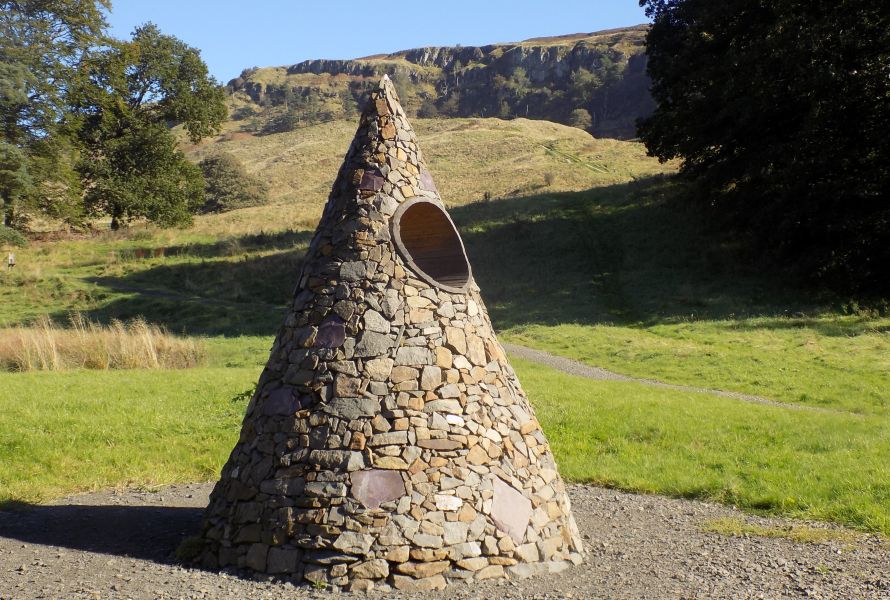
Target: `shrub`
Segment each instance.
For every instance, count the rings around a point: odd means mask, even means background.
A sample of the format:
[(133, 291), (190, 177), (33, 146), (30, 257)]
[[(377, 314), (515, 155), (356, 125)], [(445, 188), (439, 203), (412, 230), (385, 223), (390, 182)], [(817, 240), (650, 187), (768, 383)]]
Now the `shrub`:
[(224, 152), (219, 152), (204, 158), (199, 164), (205, 180), (205, 203), (198, 211), (203, 212), (222, 212), (266, 203), (268, 199), (268, 192), (266, 184), (258, 178), (248, 173), (238, 159), (232, 155)]
[(19, 246), (17, 247), (25, 246), (27, 242), (26, 238), (17, 230), (1, 225), (0, 226), (0, 246), (4, 245)]
[(569, 124), (574, 127), (586, 130), (590, 129), (593, 123), (592, 118), (589, 112), (581, 107), (570, 112)]

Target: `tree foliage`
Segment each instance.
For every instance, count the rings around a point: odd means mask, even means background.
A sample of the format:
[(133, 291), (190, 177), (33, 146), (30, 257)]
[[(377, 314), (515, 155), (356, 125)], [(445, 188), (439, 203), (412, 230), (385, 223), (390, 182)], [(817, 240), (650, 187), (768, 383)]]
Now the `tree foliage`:
[(0, 0), (0, 203), (4, 224), (20, 226), (33, 212), (76, 223), (86, 214), (111, 214), (114, 227), (139, 216), (167, 225), (188, 220), (188, 210), (201, 202), (203, 183), (199, 171), (186, 162), (168, 128), (181, 123), (193, 142), (216, 131), (225, 115), (222, 91), (208, 73), (198, 51), (149, 24), (136, 30), (130, 42), (111, 40), (105, 33), (104, 11), (111, 9), (109, 0)]
[(112, 217), (112, 229), (137, 218), (145, 218), (165, 226), (188, 222), (192, 211), (203, 204), (203, 181), (199, 170), (185, 159), (168, 127), (172, 123), (182, 123), (191, 141), (195, 142), (218, 130), (226, 114), (222, 91), (208, 74), (198, 51), (174, 37), (163, 35), (152, 23), (136, 29), (130, 42), (111, 42), (91, 56), (84, 76), (77, 80), (70, 96), (72, 112), (67, 122), (84, 149), (78, 169), (86, 184), (84, 199), (86, 210), (93, 215), (106, 214)]
[(198, 165), (202, 172), (205, 182), (205, 202), (201, 208), (201, 212), (220, 212), (264, 204), (268, 199), (268, 189), (264, 182), (258, 178), (248, 173), (236, 157), (226, 152), (219, 152), (203, 158)]
[(569, 121), (569, 124), (575, 127), (586, 130), (592, 127), (593, 122), (590, 114), (587, 110), (579, 108), (572, 111)]
[(101, 37), (105, 23), (102, 10), (110, 7), (108, 0), (20, 0), (16, 1), (0, 1), (0, 137), (3, 175), (0, 179), (0, 203), (4, 224), (14, 225), (21, 222), (24, 210), (44, 205), (49, 189), (65, 208), (76, 202), (80, 191), (76, 179), (72, 180), (69, 156), (71, 146), (54, 138), (59, 135), (58, 125), (66, 109), (66, 92), (86, 53)]
[(641, 0), (653, 22), (647, 41), (648, 65), (657, 111), (640, 125), (640, 134), (650, 153), (662, 159), (682, 158), (682, 173), (697, 184), (697, 194), (707, 208), (733, 230), (744, 234), (754, 247), (811, 276), (861, 290), (890, 289), (890, 77), (890, 12), (884, 3), (859, 0), (777, 0), (771, 3), (751, 0)]

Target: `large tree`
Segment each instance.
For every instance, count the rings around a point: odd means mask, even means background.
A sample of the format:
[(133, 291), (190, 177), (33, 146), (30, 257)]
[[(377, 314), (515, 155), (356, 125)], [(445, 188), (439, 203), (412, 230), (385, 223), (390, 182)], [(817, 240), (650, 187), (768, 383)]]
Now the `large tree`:
[(223, 91), (208, 73), (198, 51), (172, 36), (163, 35), (154, 25), (148, 24), (135, 30), (131, 41), (111, 43), (93, 53), (85, 70), (70, 94), (72, 112), (67, 122), (81, 143), (83, 154), (79, 169), (85, 184), (85, 205), (90, 215), (106, 214), (112, 217), (112, 228), (116, 228), (135, 218), (145, 218), (163, 225), (188, 222), (191, 213), (203, 204), (204, 183), (199, 169), (186, 160), (169, 129), (169, 125), (182, 123), (192, 143), (216, 131), (226, 115)]
[(736, 231), (746, 234), (753, 246), (803, 272), (859, 289), (890, 289), (890, 49), (890, 9), (886, 3), (861, 0), (641, 0), (653, 24), (647, 38), (648, 68), (658, 109), (640, 125), (640, 134), (650, 153), (662, 159), (682, 158), (681, 173), (698, 184), (694, 192), (703, 205)]
[(63, 206), (76, 202), (79, 192), (76, 179), (71, 177), (70, 145), (58, 138), (58, 125), (66, 109), (66, 95), (68, 84), (81, 65), (85, 53), (100, 40), (105, 24), (102, 10), (110, 7), (108, 0), (20, 0), (16, 1), (0, 1), (0, 137), (3, 175), (0, 179), (0, 207), (4, 224), (12, 224), (20, 216), (20, 209), (53, 198)]

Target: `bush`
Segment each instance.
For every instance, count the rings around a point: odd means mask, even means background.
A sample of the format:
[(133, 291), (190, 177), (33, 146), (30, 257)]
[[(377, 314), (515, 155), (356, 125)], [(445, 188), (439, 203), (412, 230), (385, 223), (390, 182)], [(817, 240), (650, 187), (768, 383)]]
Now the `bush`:
[(591, 129), (593, 122), (590, 113), (584, 109), (580, 108), (572, 111), (569, 120), (569, 124), (574, 127), (586, 130)]
[(26, 238), (17, 230), (1, 225), (0, 226), (0, 246), (4, 245), (8, 245), (20, 247), (25, 246), (27, 242)]
[(232, 155), (224, 152), (220, 152), (206, 157), (200, 161), (199, 165), (205, 180), (205, 203), (198, 212), (222, 212), (266, 203), (268, 199), (268, 192), (266, 184), (258, 178), (248, 173), (238, 159)]
[(439, 116), (439, 112), (434, 100), (435, 99), (429, 98), (425, 98), (422, 102), (417, 114), (418, 118), (434, 118)]

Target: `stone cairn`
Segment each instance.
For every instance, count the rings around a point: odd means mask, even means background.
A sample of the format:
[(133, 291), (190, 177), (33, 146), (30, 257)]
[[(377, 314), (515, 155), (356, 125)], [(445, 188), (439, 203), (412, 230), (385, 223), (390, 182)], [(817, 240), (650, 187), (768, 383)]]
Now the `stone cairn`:
[(377, 583), (408, 591), (443, 589), (447, 583), (558, 572), (581, 561), (582, 548), (568, 498), (546, 438), (492, 328), (455, 227), (447, 215), (391, 82), (386, 76), (370, 96), (306, 257), (292, 304), (247, 410), (239, 439), (210, 498), (203, 523), (201, 564), (208, 568), (237, 567), (321, 585), (368, 591)]

